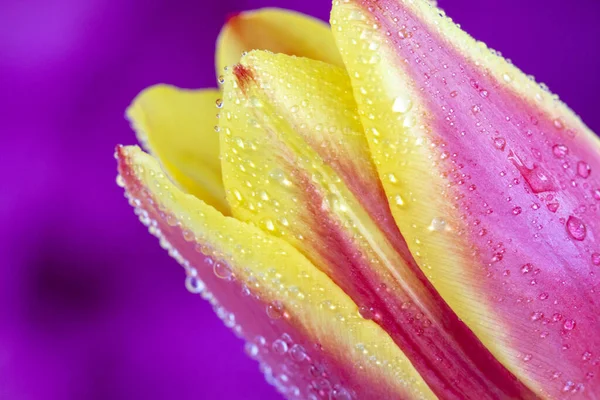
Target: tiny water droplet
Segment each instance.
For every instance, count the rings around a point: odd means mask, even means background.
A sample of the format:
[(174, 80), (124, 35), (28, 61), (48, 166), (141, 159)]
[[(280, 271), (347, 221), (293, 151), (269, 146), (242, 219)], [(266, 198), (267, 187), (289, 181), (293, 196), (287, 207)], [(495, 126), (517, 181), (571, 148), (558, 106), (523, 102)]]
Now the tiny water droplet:
[(533, 267), (533, 265), (529, 263), (525, 264), (521, 267), (521, 272), (524, 274), (526, 274), (532, 271)]
[(272, 350), (277, 354), (281, 355), (285, 354), (288, 350), (288, 344), (284, 341), (280, 339), (278, 339), (273, 342), (272, 346)]
[(222, 279), (230, 279), (232, 276), (232, 271), (228, 264), (224, 262), (218, 261), (214, 263), (213, 267), (213, 271), (216, 276)]
[(599, 189), (595, 189), (593, 192), (593, 196), (595, 199), (600, 201), (600, 187)]
[(185, 281), (185, 286), (188, 291), (193, 294), (198, 294), (200, 293), (204, 290), (205, 286), (203, 282), (198, 278), (193, 276), (187, 275)]
[(496, 148), (502, 151), (505, 149), (506, 144), (506, 140), (502, 137), (497, 137), (495, 138), (494, 139), (494, 144)]
[(593, 253), (591, 257), (591, 258), (593, 265), (598, 266), (600, 266), (600, 253)]
[(522, 208), (518, 206), (517, 206), (513, 208), (512, 213), (513, 215), (517, 215), (521, 214), (522, 210)]
[(253, 343), (249, 342), (248, 341), (245, 345), (245, 351), (248, 356), (252, 358), (254, 358), (258, 355), (259, 351), (259, 349), (257, 345)]
[(458, 95), (458, 92), (456, 91), (451, 91), (450, 94), (451, 97), (454, 98)]
[(392, 108), (392, 111), (399, 113), (405, 113), (410, 110), (412, 106), (412, 102), (408, 97), (402, 96), (398, 96), (394, 101)]
[(289, 352), (290, 356), (293, 360), (297, 362), (301, 362), (303, 361), (307, 358), (307, 354), (302, 346), (298, 344), (294, 344), (290, 349)]
[(557, 144), (553, 146), (552, 150), (555, 157), (560, 158), (564, 158), (568, 153), (569, 152), (568, 147), (562, 144)]
[(577, 165), (577, 172), (580, 177), (584, 178), (584, 179), (589, 177), (591, 172), (591, 168), (590, 165), (583, 161), (579, 161)]
[(564, 321), (563, 328), (568, 331), (569, 331), (573, 330), (576, 326), (576, 321), (572, 319), (568, 319)]
[(215, 103), (216, 103), (217, 108), (222, 108), (223, 106), (223, 100), (221, 98), (217, 98), (219, 99), (216, 99)]
[(282, 317), (284, 313), (284, 307), (282, 303), (278, 301), (274, 301), (270, 303), (269, 303), (266, 308), (267, 315), (272, 319), (278, 319)]
[(544, 316), (545, 315), (541, 312), (537, 311), (531, 314), (531, 317), (530, 317), (532, 321), (537, 321), (543, 318)]
[(548, 210), (554, 213), (558, 210), (559, 206), (559, 203), (555, 202), (551, 203), (548, 203), (547, 206)]
[(583, 241), (585, 238), (587, 233), (587, 229), (585, 225), (582, 220), (574, 216), (570, 216), (566, 223), (566, 228), (569, 235), (571, 237), (575, 240), (579, 241)]

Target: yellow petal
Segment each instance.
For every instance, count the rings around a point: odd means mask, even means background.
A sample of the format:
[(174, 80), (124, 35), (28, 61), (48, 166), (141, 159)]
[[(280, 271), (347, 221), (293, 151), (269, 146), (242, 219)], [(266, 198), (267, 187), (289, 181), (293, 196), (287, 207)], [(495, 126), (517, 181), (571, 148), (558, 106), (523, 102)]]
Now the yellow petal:
[(149, 226), (150, 232), (161, 238), (161, 244), (184, 266), (189, 277), (196, 279), (195, 287), (206, 284), (204, 295), (213, 305), (216, 311), (234, 331), (249, 341), (249, 353), (263, 363), (263, 369), (281, 392), (307, 398), (313, 390), (363, 399), (435, 398), (421, 382), (418, 374), (388, 336), (374, 322), (364, 320), (356, 314), (356, 306), (346, 294), (287, 242), (264, 233), (260, 229), (223, 215), (202, 201), (177, 189), (164, 175), (155, 159), (133, 146), (118, 148), (120, 182), (124, 187), (142, 222)]
[(139, 141), (144, 147), (158, 158), (168, 174), (183, 190), (196, 196), (225, 214), (230, 211), (226, 202), (221, 177), (221, 167), (219, 157), (219, 137), (215, 130), (217, 109), (215, 103), (219, 97), (219, 92), (213, 89), (197, 90), (185, 90), (166, 85), (157, 85), (140, 92), (127, 111), (127, 116), (136, 131)]
[(343, 69), (310, 59), (254, 51), (245, 56), (225, 79), (223, 110), (220, 119), (224, 184), (233, 215), (291, 243), (337, 283), (359, 306), (358, 312), (366, 319), (373, 319), (388, 333), (410, 360), (434, 393), (446, 399), (519, 397), (524, 389), (504, 367), (498, 363), (432, 288), (412, 257), (395, 223), (372, 161), (353, 97), (349, 79)]
[(224, 68), (238, 63), (243, 52), (254, 50), (266, 50), (276, 53), (281, 53), (306, 57), (336, 65), (344, 65), (337, 50), (329, 25), (318, 19), (292, 11), (274, 8), (264, 8), (259, 10), (243, 12), (228, 19), (219, 36), (217, 44), (216, 66), (218, 75), (223, 74)]

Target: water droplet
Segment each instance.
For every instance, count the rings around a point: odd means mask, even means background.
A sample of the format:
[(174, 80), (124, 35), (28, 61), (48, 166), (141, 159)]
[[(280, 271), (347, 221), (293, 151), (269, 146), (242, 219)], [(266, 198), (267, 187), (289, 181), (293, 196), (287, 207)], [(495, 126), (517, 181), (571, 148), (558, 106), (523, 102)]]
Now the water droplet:
[(403, 28), (398, 31), (398, 36), (402, 39), (407, 39), (412, 37), (413, 36), (412, 32), (409, 31), (405, 28)]
[(581, 241), (585, 239), (587, 232), (586, 226), (583, 221), (576, 217), (570, 216), (566, 223), (566, 228), (568, 233), (574, 240)]
[(505, 149), (506, 144), (506, 140), (502, 137), (497, 137), (495, 138), (494, 139), (494, 146), (498, 149), (502, 151)]
[(216, 103), (217, 108), (222, 108), (223, 106), (223, 100), (221, 98), (217, 98), (215, 103)]
[(219, 261), (218, 261), (214, 263), (213, 267), (213, 271), (216, 276), (222, 279), (230, 279), (232, 276), (232, 271), (230, 267), (227, 263)]
[(592, 358), (592, 354), (588, 351), (587, 351), (582, 354), (582, 360), (587, 361), (588, 361)]
[(559, 206), (559, 203), (555, 202), (551, 203), (548, 203), (547, 206), (548, 210), (554, 213), (558, 210)]
[(284, 307), (282, 303), (278, 301), (274, 301), (270, 303), (269, 303), (266, 308), (267, 315), (272, 319), (278, 319), (282, 317), (284, 313)]
[(543, 318), (544, 316), (545, 315), (541, 312), (537, 311), (538, 312), (533, 312), (530, 317), (532, 321), (537, 321)]
[(517, 215), (521, 214), (522, 210), (522, 208), (518, 206), (517, 206), (513, 208), (512, 213), (513, 215)]
[(527, 362), (531, 360), (532, 359), (532, 355), (531, 354), (527, 354), (523, 357), (523, 361)]
[(552, 150), (555, 157), (560, 158), (564, 158), (568, 153), (569, 152), (568, 147), (562, 144), (557, 144), (553, 146)]
[(375, 313), (372, 307), (365, 306), (361, 306), (358, 310), (359, 314), (363, 319), (370, 320), (374, 319)]
[(307, 358), (307, 354), (302, 346), (298, 344), (294, 344), (290, 349), (289, 352), (290, 356), (293, 360), (297, 362), (301, 362), (303, 361)]
[(435, 217), (432, 221), (429, 227), (427, 228), (431, 231), (443, 231), (448, 229), (447, 223), (444, 218), (439, 217)]
[(392, 111), (399, 113), (405, 113), (410, 110), (412, 106), (412, 102), (408, 97), (402, 96), (398, 96), (394, 101), (392, 108)]
[(335, 386), (331, 394), (331, 396), (332, 400), (352, 400), (352, 398), (350, 394), (345, 388), (341, 387), (338, 385)]
[(600, 201), (600, 187), (599, 189), (595, 189), (593, 192), (593, 196), (595, 199)]
[(593, 253), (591, 257), (591, 258), (593, 265), (598, 266), (600, 266), (600, 253)]
[(477, 114), (481, 111), (481, 107), (478, 105), (473, 105), (471, 109), (473, 114)]
[(286, 342), (280, 339), (278, 339), (273, 342), (272, 346), (272, 350), (277, 354), (281, 355), (285, 354), (288, 350), (288, 346)]
[(572, 319), (566, 319), (563, 325), (564, 330), (570, 331), (574, 329), (576, 325), (576, 321)]
[(525, 264), (521, 267), (521, 272), (524, 274), (526, 274), (532, 271), (533, 267), (533, 265), (529, 263)]
[(487, 98), (489, 94), (489, 92), (487, 90), (483, 89), (482, 88), (479, 92), (480, 96), (483, 98)]
[(591, 168), (590, 165), (583, 161), (579, 161), (577, 165), (577, 172), (580, 177), (584, 178), (584, 179), (589, 177), (591, 172)]
[(245, 345), (245, 351), (248, 356), (254, 359), (258, 354), (259, 352), (259, 348), (256, 344), (249, 342), (248, 341)]
[(198, 278), (193, 276), (187, 275), (185, 281), (185, 286), (186, 288), (190, 293), (197, 294), (201, 293), (204, 290), (205, 286), (203, 282)]
[(458, 95), (458, 92), (456, 91), (451, 91), (450, 94), (451, 97), (454, 98)]
[(544, 292), (540, 294), (539, 297), (540, 300), (547, 300), (549, 296), (548, 293)]
[(532, 168), (528, 168), (514, 152), (510, 151), (508, 157), (513, 163), (528, 184), (533, 193), (538, 193), (556, 190), (552, 181), (547, 172), (537, 165), (535, 163)]

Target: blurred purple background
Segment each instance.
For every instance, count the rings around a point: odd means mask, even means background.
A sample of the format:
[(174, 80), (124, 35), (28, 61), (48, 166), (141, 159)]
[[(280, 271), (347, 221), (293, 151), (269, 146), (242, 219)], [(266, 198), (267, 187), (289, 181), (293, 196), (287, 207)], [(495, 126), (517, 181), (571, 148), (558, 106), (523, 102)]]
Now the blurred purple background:
[[(163, 81), (189, 88), (214, 86), (213, 44), (227, 13), (265, 6), (282, 6), (327, 19), (330, 0), (221, 0), (217, 1), (187, 0), (11, 0), (0, 2), (0, 166), (3, 171), (0, 198), (0, 400), (67, 399), (275, 399), (279, 396), (264, 382), (255, 363), (244, 356), (242, 343), (232, 335), (199, 297), (186, 293), (183, 270), (165, 254), (136, 218), (115, 183), (116, 172), (113, 151), (115, 144), (135, 142), (122, 113), (141, 88)], [(440, 0), (440, 6), (469, 32), (498, 50), (559, 94), (596, 131), (600, 131), (600, 53), (600, 2), (593, 0), (504, 0), (500, 1)]]

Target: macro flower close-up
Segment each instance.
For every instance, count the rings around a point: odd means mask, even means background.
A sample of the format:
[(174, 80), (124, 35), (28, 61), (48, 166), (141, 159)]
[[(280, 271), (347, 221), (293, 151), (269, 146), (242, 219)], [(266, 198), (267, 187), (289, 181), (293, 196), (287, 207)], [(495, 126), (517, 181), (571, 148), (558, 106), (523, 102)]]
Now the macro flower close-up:
[(147, 0), (34, 0), (0, 3), (0, 66), (3, 91), (0, 165), (5, 180), (0, 201), (0, 400), (228, 400), (408, 400), (600, 399), (600, 155), (599, 71), (600, 3), (593, 0), (507, 0), (487, 2), (472, 0)]
[(600, 213), (600, 139), (556, 96), (490, 48), (468, 35), (431, 2), (423, 0), (334, 0), (329, 26), (289, 10), (263, 9), (230, 16), (217, 41), (216, 64), (219, 89), (189, 91), (163, 85), (148, 88), (137, 97), (126, 113), (146, 153), (136, 146), (117, 147), (119, 182), (140, 220), (187, 272), (186, 287), (208, 300), (224, 323), (246, 341), (246, 353), (258, 361), (267, 380), (287, 398), (374, 399), (438, 398), (443, 399), (473, 399), (596, 398), (600, 393), (600, 310), (596, 298), (600, 280)]

